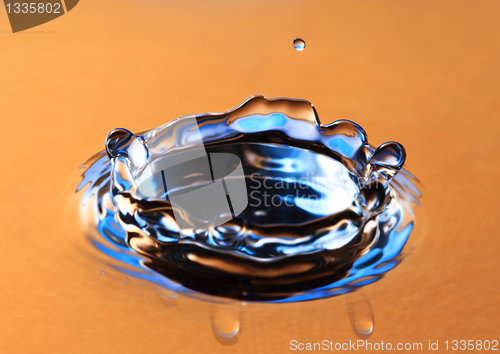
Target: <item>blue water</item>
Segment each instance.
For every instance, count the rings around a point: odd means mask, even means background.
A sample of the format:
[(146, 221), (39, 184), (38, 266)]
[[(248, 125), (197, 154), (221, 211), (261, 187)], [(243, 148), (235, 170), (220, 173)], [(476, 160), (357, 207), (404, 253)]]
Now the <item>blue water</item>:
[[(321, 123), (312, 105), (304, 100), (281, 99), (269, 100), (257, 95), (229, 112), (184, 117), (141, 135), (134, 135), (124, 129), (115, 130), (107, 137), (106, 150), (90, 158), (78, 189), (83, 207), (92, 209), (97, 217), (96, 232), (88, 238), (98, 251), (106, 255), (114, 267), (127, 274), (156, 283), (173, 291), (195, 296), (202, 293), (251, 301), (291, 302), (317, 299), (346, 293), (379, 280), (403, 260), (402, 251), (414, 228), (414, 208), (419, 205), (420, 194), (415, 177), (402, 168), (406, 152), (400, 144), (391, 141), (376, 148), (369, 146), (364, 130), (357, 124), (344, 120), (325, 125)], [(219, 204), (210, 194), (200, 194), (200, 190), (215, 187), (220, 181), (224, 191)], [(219, 212), (218, 205), (229, 202), (229, 209)], [(210, 195), (202, 200), (179, 196)], [(211, 169), (204, 169), (205, 155)]]

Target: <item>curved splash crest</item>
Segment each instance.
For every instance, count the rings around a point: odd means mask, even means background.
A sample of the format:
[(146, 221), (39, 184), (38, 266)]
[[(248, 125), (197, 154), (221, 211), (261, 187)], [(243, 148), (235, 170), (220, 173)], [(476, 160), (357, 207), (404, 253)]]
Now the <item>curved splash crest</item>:
[(413, 229), (414, 223), (413, 207), (419, 206), (420, 193), (415, 178), (402, 168), (406, 155), (402, 144), (388, 141), (375, 149), (369, 145), (365, 131), (353, 122), (341, 120), (325, 125), (321, 123), (312, 104), (299, 99), (269, 99), (255, 95), (234, 110), (219, 114), (205, 114), (180, 118), (142, 135), (135, 135), (125, 129), (114, 129), (106, 138), (106, 150), (89, 159), (78, 190), (82, 195), (82, 206), (93, 210), (97, 217), (96, 232), (88, 237), (98, 250), (123, 264), (122, 271), (157, 283), (176, 291), (207, 294), (244, 300), (285, 302), (311, 300), (345, 293), (378, 280), (402, 261), (401, 252)]

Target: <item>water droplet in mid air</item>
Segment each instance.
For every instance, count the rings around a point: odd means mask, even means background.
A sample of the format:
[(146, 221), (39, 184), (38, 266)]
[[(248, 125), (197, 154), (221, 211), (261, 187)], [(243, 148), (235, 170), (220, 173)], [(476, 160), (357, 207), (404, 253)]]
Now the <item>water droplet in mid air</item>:
[(306, 45), (305, 41), (300, 38), (295, 38), (293, 42), (294, 46), (294, 48), (298, 51), (302, 51), (304, 50)]

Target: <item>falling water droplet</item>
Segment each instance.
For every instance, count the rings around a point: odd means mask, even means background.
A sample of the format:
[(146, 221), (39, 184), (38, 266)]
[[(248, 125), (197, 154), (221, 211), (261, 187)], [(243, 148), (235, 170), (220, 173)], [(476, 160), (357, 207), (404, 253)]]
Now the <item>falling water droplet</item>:
[(368, 338), (372, 335), (374, 328), (374, 317), (372, 308), (368, 296), (360, 290), (358, 290), (351, 293), (346, 297), (346, 301), (350, 323), (353, 330), (358, 337), (362, 339)]
[(293, 42), (294, 46), (294, 48), (298, 51), (302, 51), (304, 50), (306, 45), (305, 41), (300, 38), (295, 38)]
[(219, 343), (229, 346), (234, 344), (238, 341), (241, 334), (241, 321), (244, 303), (231, 302), (230, 303), (218, 304), (214, 304), (210, 313), (210, 320), (212, 332)]

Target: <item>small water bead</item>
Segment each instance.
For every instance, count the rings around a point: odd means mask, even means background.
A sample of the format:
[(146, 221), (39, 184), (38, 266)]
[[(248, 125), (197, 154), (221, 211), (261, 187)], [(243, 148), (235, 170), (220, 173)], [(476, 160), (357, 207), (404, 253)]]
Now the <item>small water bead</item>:
[(132, 164), (135, 169), (141, 167), (146, 163), (147, 157), (147, 150), (142, 140), (126, 129), (118, 128), (111, 131), (106, 138), (105, 143), (107, 155), (110, 159), (114, 159), (120, 156), (126, 156)]
[(370, 301), (367, 295), (360, 291), (355, 291), (347, 295), (346, 300), (348, 314), (352, 329), (357, 336), (362, 339), (367, 339), (372, 335), (374, 328), (374, 316)]
[(232, 302), (228, 303), (213, 303), (210, 314), (210, 323), (213, 335), (219, 343), (227, 346), (235, 344), (239, 340), (241, 333), (241, 328), (244, 302)]
[(298, 51), (303, 51), (305, 48), (306, 44), (304, 40), (300, 38), (295, 38), (293, 42), (294, 46), (294, 48)]

